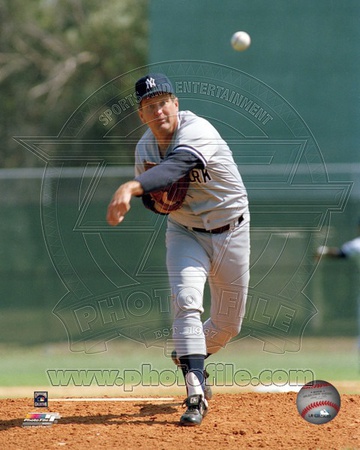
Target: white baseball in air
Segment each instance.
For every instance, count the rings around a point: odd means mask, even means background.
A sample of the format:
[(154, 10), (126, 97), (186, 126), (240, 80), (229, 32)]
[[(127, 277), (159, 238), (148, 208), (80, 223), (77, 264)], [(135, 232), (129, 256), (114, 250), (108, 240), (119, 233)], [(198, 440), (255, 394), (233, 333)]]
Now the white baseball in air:
[(239, 51), (243, 51), (247, 49), (250, 45), (251, 43), (251, 39), (248, 33), (244, 31), (236, 31), (231, 38), (231, 44), (234, 50)]

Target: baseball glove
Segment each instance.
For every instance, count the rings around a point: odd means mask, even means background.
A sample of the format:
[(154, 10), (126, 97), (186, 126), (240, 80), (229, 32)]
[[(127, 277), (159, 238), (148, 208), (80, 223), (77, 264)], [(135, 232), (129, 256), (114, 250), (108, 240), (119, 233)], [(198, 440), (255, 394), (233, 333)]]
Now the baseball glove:
[[(150, 202), (144, 201), (145, 206), (155, 212), (162, 214), (168, 214), (173, 211), (177, 210), (181, 208), (185, 199), (189, 185), (189, 175), (187, 175), (172, 184), (161, 190), (152, 192), (148, 195)], [(157, 163), (152, 162), (148, 161), (144, 161), (145, 170), (148, 170), (157, 165)]]

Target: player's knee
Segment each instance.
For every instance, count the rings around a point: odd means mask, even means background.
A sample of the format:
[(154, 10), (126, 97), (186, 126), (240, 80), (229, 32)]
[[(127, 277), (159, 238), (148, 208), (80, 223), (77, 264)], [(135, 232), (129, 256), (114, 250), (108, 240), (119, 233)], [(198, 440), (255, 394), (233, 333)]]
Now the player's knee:
[(221, 322), (216, 324), (218, 331), (223, 334), (226, 338), (227, 342), (238, 335), (241, 329), (241, 322), (231, 323)]
[(194, 311), (198, 311), (203, 312), (203, 298), (202, 294), (198, 289), (186, 287), (187, 288), (180, 289), (175, 298), (175, 311), (181, 312)]
[(227, 329), (232, 338), (238, 335), (241, 329), (241, 323), (237, 323), (239, 324), (233, 324)]

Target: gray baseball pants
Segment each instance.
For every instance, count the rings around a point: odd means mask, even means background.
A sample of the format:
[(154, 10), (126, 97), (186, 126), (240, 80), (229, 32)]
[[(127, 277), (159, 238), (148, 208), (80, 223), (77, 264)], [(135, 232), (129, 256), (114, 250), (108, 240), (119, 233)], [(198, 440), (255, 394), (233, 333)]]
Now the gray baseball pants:
[[(229, 340), (237, 335), (240, 331), (245, 311), (249, 280), (249, 258), (250, 254), (249, 215), (245, 214), (244, 219), (240, 225), (232, 225), (229, 231), (219, 234), (215, 234), (192, 231), (174, 222), (169, 219), (166, 233), (167, 265), (169, 279), (172, 291), (173, 303), (173, 339), (178, 358), (185, 355), (214, 353), (225, 347)], [(205, 285), (208, 280), (211, 301), (210, 316), (203, 324), (201, 317), (204, 310), (203, 302)]]

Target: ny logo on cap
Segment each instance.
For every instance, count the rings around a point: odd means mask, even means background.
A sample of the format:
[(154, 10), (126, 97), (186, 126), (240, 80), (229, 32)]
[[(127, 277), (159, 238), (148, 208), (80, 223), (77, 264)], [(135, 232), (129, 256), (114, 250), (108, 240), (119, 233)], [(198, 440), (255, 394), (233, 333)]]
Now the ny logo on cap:
[(145, 82), (146, 82), (146, 86), (147, 90), (152, 89), (150, 88), (156, 87), (156, 83), (154, 78), (150, 77), (152, 78), (147, 78)]

